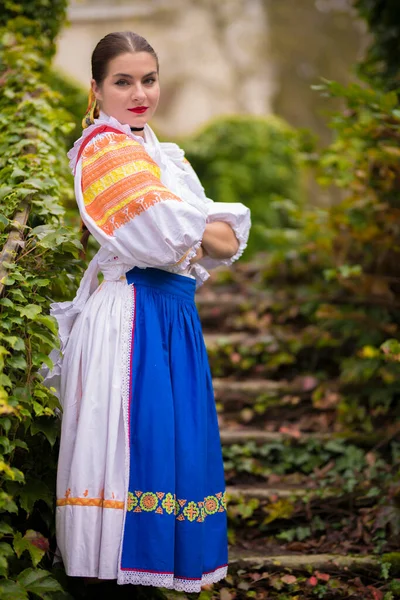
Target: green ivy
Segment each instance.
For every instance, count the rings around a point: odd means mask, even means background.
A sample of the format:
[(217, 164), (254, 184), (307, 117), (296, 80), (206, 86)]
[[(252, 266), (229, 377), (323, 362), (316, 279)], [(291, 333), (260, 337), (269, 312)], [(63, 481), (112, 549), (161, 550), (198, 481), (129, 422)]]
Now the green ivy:
[[(4, 579), (0, 583), (1, 599), (20, 600), (30, 597), (50, 598), (49, 593), (61, 590), (59, 583), (42, 567), (51, 566), (53, 549), (49, 541), (53, 533), (54, 489), (56, 461), (56, 444), (59, 430), (58, 399), (43, 384), (38, 371), (42, 365), (52, 366), (47, 354), (57, 346), (57, 326), (49, 315), (49, 301), (73, 296), (83, 267), (78, 257), (80, 245), (75, 235), (63, 225), (64, 202), (73, 196), (72, 178), (69, 172), (65, 140), (72, 128), (71, 117), (60, 105), (60, 96), (44, 83), (44, 74), (49, 67), (47, 61), (48, 39), (26, 37), (26, 28), (19, 30), (19, 19), (0, 29), (0, 55), (2, 90), (0, 98), (0, 245), (5, 243), (15, 223), (13, 219), (20, 206), (29, 206), (29, 217), (18, 254), (0, 265), (8, 271), (1, 282), (5, 287), (0, 299), (0, 514), (0, 574)], [(50, 22), (45, 28), (46, 35), (52, 36), (56, 25)], [(43, 12), (49, 8), (50, 4), (42, 1)], [(7, 7), (11, 12), (17, 6), (8, 2)]]
[(55, 46), (54, 41), (65, 21), (68, 3), (68, 0), (25, 0), (17, 2), (13, 0), (3, 0), (0, 15), (0, 27), (15, 31), (26, 37), (36, 38), (42, 46), (41, 50), (47, 57), (51, 57), (55, 51)]
[(376, 86), (388, 90), (397, 90), (400, 86), (399, 54), (400, 48), (400, 14), (397, 0), (355, 0), (354, 5), (362, 18), (366, 20), (369, 29), (373, 36), (365, 58), (359, 67), (360, 73)]

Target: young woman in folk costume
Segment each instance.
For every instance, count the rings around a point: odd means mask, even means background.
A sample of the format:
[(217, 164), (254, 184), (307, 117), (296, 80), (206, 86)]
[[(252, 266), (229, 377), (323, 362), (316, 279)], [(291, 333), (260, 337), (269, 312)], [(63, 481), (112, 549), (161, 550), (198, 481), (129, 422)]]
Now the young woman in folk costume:
[[(84, 132), (69, 154), (75, 179), (75, 192), (82, 220), (101, 247), (87, 269), (74, 301), (54, 304), (51, 311), (58, 321), (62, 355), (48, 381), (59, 386), (63, 412), (57, 486), (57, 543), (68, 575), (116, 580), (121, 584), (140, 584), (196, 592), (203, 586), (224, 578), (227, 568), (227, 538), (223, 464), (209, 366), (194, 298), (195, 288), (208, 277), (207, 269), (236, 260), (244, 250), (250, 226), (249, 210), (241, 204), (214, 203), (205, 196), (201, 183), (176, 144), (159, 142), (147, 123), (156, 110), (160, 94), (157, 55), (143, 38), (130, 32), (108, 34), (97, 44), (92, 57), (92, 100), (84, 122)], [(98, 286), (98, 271), (103, 273), (104, 281)]]

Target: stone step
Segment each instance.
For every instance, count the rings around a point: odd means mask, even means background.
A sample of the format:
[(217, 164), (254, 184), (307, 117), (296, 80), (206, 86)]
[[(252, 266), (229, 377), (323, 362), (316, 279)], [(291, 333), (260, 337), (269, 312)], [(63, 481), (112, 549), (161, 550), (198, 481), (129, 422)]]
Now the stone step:
[(231, 570), (244, 569), (261, 570), (276, 570), (304, 571), (309, 572), (313, 570), (333, 572), (368, 571), (375, 573), (379, 573), (382, 560), (380, 556), (366, 555), (366, 556), (330, 554), (295, 554), (269, 555), (265, 552), (254, 552), (246, 550), (232, 548), (229, 554), (229, 563)]
[(273, 296), (265, 290), (259, 292), (253, 289), (245, 294), (240, 293), (207, 291), (206, 294), (196, 296), (196, 303), (200, 318), (204, 329), (231, 329), (235, 330), (242, 329), (248, 329), (252, 331), (264, 330), (270, 325), (270, 313), (274, 300)]
[(244, 407), (253, 409), (261, 419), (264, 412), (273, 417), (281, 414), (283, 409), (290, 420), (297, 419), (294, 413), (310, 412), (316, 414), (331, 412), (335, 410), (340, 398), (337, 391), (338, 385), (334, 382), (324, 382), (322, 398), (316, 402), (312, 402), (312, 393), (321, 384), (316, 377), (305, 375), (292, 381), (265, 379), (255, 379), (237, 380), (229, 378), (213, 378), (213, 386), (218, 412), (238, 414)]
[(237, 331), (239, 332), (215, 333), (204, 333), (204, 340), (208, 351), (209, 350), (214, 350), (220, 347), (233, 346), (244, 346), (251, 347), (260, 344), (267, 345), (276, 341), (275, 337), (268, 333), (260, 333)]
[(196, 298), (196, 304), (199, 310), (216, 308), (223, 312), (234, 310), (244, 305), (254, 304), (259, 298), (266, 296), (261, 291), (259, 295), (253, 291), (247, 295), (238, 293), (226, 292), (218, 293), (214, 291), (207, 290), (207, 293), (197, 293)]
[[(266, 500), (268, 501), (277, 499), (298, 498), (306, 497), (308, 498), (319, 491), (318, 488), (309, 488), (309, 489), (297, 487), (282, 487), (264, 486), (257, 484), (253, 486), (243, 485), (227, 486), (226, 491), (228, 498), (234, 500), (238, 498), (251, 499), (257, 499), (261, 501)], [(331, 495), (336, 492), (333, 490), (324, 490), (324, 495)]]
[(226, 378), (213, 378), (213, 386), (215, 394), (219, 397), (229, 398), (246, 396), (248, 398), (256, 398), (261, 395), (268, 394), (284, 394), (303, 393), (299, 385), (291, 384), (287, 381), (278, 381), (263, 379), (249, 379), (240, 381)]
[(265, 444), (277, 442), (282, 442), (288, 439), (294, 439), (305, 442), (311, 439), (321, 441), (328, 441), (334, 439), (338, 439), (338, 436), (335, 437), (332, 433), (300, 433), (300, 435), (291, 435), (290, 433), (272, 432), (249, 428), (242, 429), (221, 429), (220, 434), (222, 445), (243, 444), (252, 441), (258, 444)]

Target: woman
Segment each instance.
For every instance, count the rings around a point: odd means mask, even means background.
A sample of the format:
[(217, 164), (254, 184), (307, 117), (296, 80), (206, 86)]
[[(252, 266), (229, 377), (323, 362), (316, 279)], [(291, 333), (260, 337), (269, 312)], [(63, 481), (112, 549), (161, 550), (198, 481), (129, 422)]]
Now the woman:
[[(68, 575), (118, 580), (119, 584), (141, 584), (195, 592), (225, 576), (227, 567), (227, 541), (223, 467), (211, 378), (199, 321), (194, 302), (195, 287), (208, 277), (206, 268), (233, 262), (245, 249), (250, 223), (249, 210), (241, 204), (214, 203), (206, 197), (199, 181), (176, 144), (160, 144), (147, 123), (156, 110), (160, 94), (157, 56), (145, 39), (130, 32), (108, 34), (97, 44), (92, 57), (92, 90), (83, 134), (70, 152), (77, 202), (84, 225), (100, 244), (100, 249), (89, 265), (74, 301), (52, 305), (52, 313), (58, 320), (63, 360), (57, 363), (49, 382), (55, 384), (61, 375), (60, 392), (63, 414), (57, 485), (57, 542)], [(101, 272), (105, 280), (98, 286), (97, 273)]]

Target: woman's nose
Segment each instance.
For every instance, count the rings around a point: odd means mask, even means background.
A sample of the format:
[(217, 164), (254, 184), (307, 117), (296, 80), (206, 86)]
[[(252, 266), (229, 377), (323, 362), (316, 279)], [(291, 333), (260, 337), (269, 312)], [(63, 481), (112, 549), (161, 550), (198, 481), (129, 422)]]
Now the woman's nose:
[(136, 101), (140, 101), (144, 99), (145, 97), (145, 93), (143, 87), (139, 84), (140, 85), (136, 85), (133, 90), (132, 99)]

